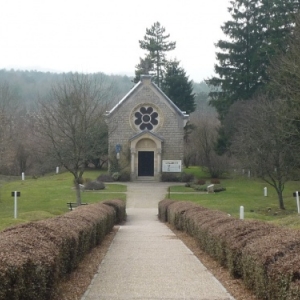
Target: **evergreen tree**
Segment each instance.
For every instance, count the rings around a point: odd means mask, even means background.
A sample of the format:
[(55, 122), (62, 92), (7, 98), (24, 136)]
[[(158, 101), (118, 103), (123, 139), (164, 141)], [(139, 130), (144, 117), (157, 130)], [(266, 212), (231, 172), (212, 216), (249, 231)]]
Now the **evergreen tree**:
[(167, 40), (170, 36), (169, 34), (165, 34), (165, 28), (161, 26), (159, 22), (155, 22), (150, 29), (146, 29), (146, 34), (144, 37), (144, 39), (139, 41), (140, 47), (148, 52), (146, 56), (145, 60), (140, 59), (141, 61), (139, 65), (137, 65), (136, 75), (135, 82), (139, 80), (139, 76), (141, 75), (141, 70), (143, 70), (143, 65), (145, 61), (149, 68), (148, 73), (154, 75), (154, 80), (156, 84), (160, 87), (163, 79), (164, 73), (164, 68), (167, 62), (165, 53), (169, 51), (174, 50), (176, 46), (176, 42), (171, 42)]
[[(222, 30), (229, 39), (217, 41), (216, 47), (220, 50), (217, 53), (218, 64), (215, 65), (215, 71), (218, 76), (212, 77), (206, 82), (215, 88), (210, 94), (211, 99), (210, 103), (217, 109), (221, 121), (223, 122), (231, 105), (237, 101), (251, 99), (256, 92), (265, 86), (269, 80), (269, 76), (267, 70), (271, 59), (287, 48), (287, 39), (293, 28), (294, 24), (294, 16), (300, 5), (298, 0), (236, 0), (231, 2), (232, 6), (228, 9), (231, 14), (232, 20), (226, 22), (222, 28)], [(223, 134), (227, 129), (222, 129)], [(225, 140), (229, 141), (228, 136)]]
[(138, 83), (140, 80), (140, 76), (143, 75), (149, 75), (151, 71), (152, 69), (153, 71), (153, 64), (152, 60), (148, 54), (145, 58), (145, 59), (140, 58), (140, 62), (137, 66), (136, 64), (135, 77), (133, 80), (134, 83)]
[(165, 76), (161, 88), (170, 99), (183, 111), (189, 114), (195, 110), (195, 95), (193, 92), (193, 83), (186, 74), (185, 70), (179, 66), (179, 62), (175, 60), (176, 61), (171, 61), (166, 64), (166, 69)]

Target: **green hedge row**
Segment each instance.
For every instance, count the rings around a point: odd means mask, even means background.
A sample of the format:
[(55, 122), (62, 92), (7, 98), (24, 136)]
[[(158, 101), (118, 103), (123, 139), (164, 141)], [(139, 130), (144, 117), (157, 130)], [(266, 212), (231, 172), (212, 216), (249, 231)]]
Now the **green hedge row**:
[(160, 202), (158, 208), (159, 218), (161, 221), (168, 222), (178, 229), (186, 232), (197, 239), (199, 246), (215, 259), (223, 266), (227, 267), (232, 275), (237, 278), (242, 278), (246, 286), (254, 292), (259, 299), (300, 299), (300, 232), (297, 230), (285, 229), (261, 221), (247, 220), (238, 220), (225, 213), (204, 208), (191, 202), (179, 202), (166, 199)]
[(72, 211), (57, 217), (36, 222), (32, 222), (12, 227), (0, 232), (0, 300), (15, 300), (50, 299), (60, 279), (70, 273), (78, 264), (87, 252), (97, 245), (101, 243), (107, 233), (111, 231), (115, 223), (123, 221), (125, 217), (125, 205), (123, 201), (119, 200), (106, 201), (108, 202), (82, 206)]

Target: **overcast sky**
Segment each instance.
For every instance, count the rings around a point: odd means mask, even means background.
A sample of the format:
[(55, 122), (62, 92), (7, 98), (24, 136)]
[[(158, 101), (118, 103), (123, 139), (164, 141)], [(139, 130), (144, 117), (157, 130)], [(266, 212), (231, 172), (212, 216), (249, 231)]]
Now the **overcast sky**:
[(133, 75), (136, 65), (139, 61), (139, 57), (144, 57), (144, 52), (139, 47), (139, 40), (143, 39), (147, 28), (151, 27), (157, 20), (163, 26), (170, 35), (170, 41), (177, 41), (176, 50), (169, 52), (168, 58), (181, 61), (181, 65), (186, 71), (190, 79), (199, 82), (213, 75), (216, 49), (213, 44), (224, 37), (220, 28), (230, 17), (227, 11), (229, 0), (152, 0), (144, 1), (126, 0), (0, 0), (0, 69), (7, 68), (63, 72), (75, 71), (92, 73), (97, 72), (103, 72), (107, 74), (120, 74)]

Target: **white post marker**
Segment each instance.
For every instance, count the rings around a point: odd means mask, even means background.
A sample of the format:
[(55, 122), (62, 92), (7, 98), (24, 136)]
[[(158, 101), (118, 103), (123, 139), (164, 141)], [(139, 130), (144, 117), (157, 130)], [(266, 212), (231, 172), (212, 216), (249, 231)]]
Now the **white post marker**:
[(59, 167), (56, 167), (56, 174), (60, 173), (59, 172)]
[(20, 195), (20, 192), (15, 191), (10, 194), (14, 197), (14, 218), (17, 219), (17, 197), (21, 196)]
[(14, 195), (14, 218), (17, 219), (17, 193), (15, 190)]
[(267, 187), (264, 187), (264, 196), (267, 197)]
[(22, 173), (22, 179), (24, 182), (25, 179), (25, 175), (23, 171)]
[(243, 220), (244, 218), (244, 206), (240, 206), (240, 219)]
[(299, 198), (299, 193), (300, 192), (296, 191), (296, 199), (297, 205), (298, 215), (300, 212)]

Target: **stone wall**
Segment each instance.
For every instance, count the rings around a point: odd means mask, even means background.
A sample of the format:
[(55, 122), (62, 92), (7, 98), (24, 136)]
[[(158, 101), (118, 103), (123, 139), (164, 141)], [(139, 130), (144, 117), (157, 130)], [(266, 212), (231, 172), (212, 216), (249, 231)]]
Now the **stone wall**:
[(173, 103), (171, 103), (159, 89), (151, 84), (151, 79), (145, 78), (139, 85), (135, 87), (132, 93), (121, 101), (111, 112), (108, 118), (109, 132), (109, 153), (113, 153), (115, 150), (115, 145), (121, 144), (123, 149), (126, 148), (130, 148), (130, 144), (129, 140), (142, 131), (135, 123), (135, 112), (141, 107), (152, 106), (158, 115), (157, 119), (158, 123), (151, 132), (163, 139), (161, 160), (183, 160), (184, 148), (183, 138), (184, 130), (183, 131), (184, 121)]

